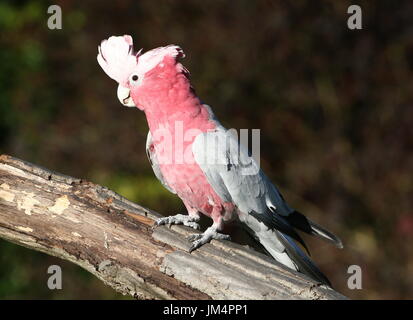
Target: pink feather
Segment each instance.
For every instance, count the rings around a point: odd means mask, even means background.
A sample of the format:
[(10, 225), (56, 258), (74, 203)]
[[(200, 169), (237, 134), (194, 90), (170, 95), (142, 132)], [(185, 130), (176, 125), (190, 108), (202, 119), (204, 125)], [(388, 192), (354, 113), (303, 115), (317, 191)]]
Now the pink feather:
[(183, 51), (179, 46), (173, 45), (169, 45), (164, 47), (160, 47), (141, 54), (142, 49), (135, 53), (133, 46), (133, 38), (129, 35), (125, 35), (123, 36), (112, 36), (106, 40), (103, 40), (101, 44), (98, 48), (98, 52), (97, 59), (99, 64), (108, 76), (116, 81), (120, 84), (126, 86), (130, 74), (135, 71), (144, 74), (157, 66), (166, 56), (170, 56), (175, 59), (186, 56)]

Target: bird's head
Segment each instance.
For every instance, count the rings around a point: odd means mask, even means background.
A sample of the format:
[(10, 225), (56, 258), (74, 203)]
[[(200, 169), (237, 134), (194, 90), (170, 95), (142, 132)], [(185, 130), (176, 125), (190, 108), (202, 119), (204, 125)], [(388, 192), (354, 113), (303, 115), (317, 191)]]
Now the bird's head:
[(140, 98), (140, 94), (144, 90), (149, 78), (154, 78), (155, 75), (159, 78), (165, 78), (165, 72), (161, 75), (164, 70), (170, 68), (176, 69), (176, 71), (185, 71), (182, 65), (176, 63), (177, 59), (184, 56), (183, 50), (179, 46), (171, 45), (154, 49), (142, 54), (142, 49), (137, 52), (134, 51), (132, 37), (128, 35), (122, 36), (112, 36), (102, 42), (98, 49), (97, 59), (99, 64), (108, 76), (115, 80), (118, 84), (117, 94), (118, 98), (123, 105), (129, 107), (137, 106), (140, 110), (144, 110), (144, 106)]

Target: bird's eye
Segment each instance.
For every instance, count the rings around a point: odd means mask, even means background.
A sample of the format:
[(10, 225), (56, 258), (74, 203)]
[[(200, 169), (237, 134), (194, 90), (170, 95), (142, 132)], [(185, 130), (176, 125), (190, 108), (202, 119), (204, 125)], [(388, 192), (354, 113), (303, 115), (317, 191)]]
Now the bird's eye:
[(139, 76), (136, 74), (132, 74), (130, 77), (130, 81), (132, 84), (136, 84), (139, 79)]

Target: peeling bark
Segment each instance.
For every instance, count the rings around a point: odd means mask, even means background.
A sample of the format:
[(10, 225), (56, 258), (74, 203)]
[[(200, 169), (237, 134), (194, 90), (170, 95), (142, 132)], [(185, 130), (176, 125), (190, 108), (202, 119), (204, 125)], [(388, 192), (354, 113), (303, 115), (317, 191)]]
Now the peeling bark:
[(0, 237), (20, 245), (68, 260), (82, 267), (119, 292), (141, 299), (346, 299), (342, 295), (329, 288), (316, 283), (302, 274), (287, 269), (266, 255), (232, 242), (215, 240), (190, 254), (188, 250), (191, 244), (184, 238), (195, 231), (182, 226), (152, 228), (154, 221), (160, 214), (142, 207), (101, 186), (79, 179), (63, 175), (3, 154), (0, 158)]

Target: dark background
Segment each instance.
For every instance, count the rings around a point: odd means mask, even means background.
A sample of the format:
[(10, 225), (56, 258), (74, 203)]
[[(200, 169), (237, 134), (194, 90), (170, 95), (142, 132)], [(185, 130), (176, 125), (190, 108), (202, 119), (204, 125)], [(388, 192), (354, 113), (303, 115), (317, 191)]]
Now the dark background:
[[(267, 174), (279, 187), (290, 204), (340, 236), (346, 246), (342, 251), (323, 242), (307, 238), (314, 259), (339, 291), (352, 298), (373, 299), (413, 299), (412, 203), (413, 139), (412, 77), (413, 23), (413, 1), (373, 1), (357, 2), (363, 8), (363, 31), (347, 29), (347, 8), (354, 1), (189, 1), (122, 0), (118, 1), (55, 1), (63, 10), (63, 30), (47, 29), (47, 7), (53, 3), (42, 1), (2, 1), (0, 6), (0, 151), (72, 176), (81, 177), (109, 187), (126, 197), (166, 215), (182, 212), (184, 208), (179, 199), (164, 189), (154, 176), (145, 155), (146, 119), (138, 110), (122, 107), (116, 97), (116, 83), (106, 76), (96, 62), (97, 47), (101, 40), (111, 35), (131, 34), (137, 47), (146, 50), (171, 43), (180, 45), (188, 55), (182, 63), (191, 71), (192, 82), (202, 100), (211, 105), (217, 116), (227, 128), (261, 128), (261, 165)], [(122, 297), (78, 267), (51, 257), (0, 240), (0, 298), (118, 298)], [(63, 268), (63, 291), (47, 290), (47, 267), (57, 263)], [(361, 265), (363, 273), (363, 290), (347, 289), (347, 267), (353, 264)]]

